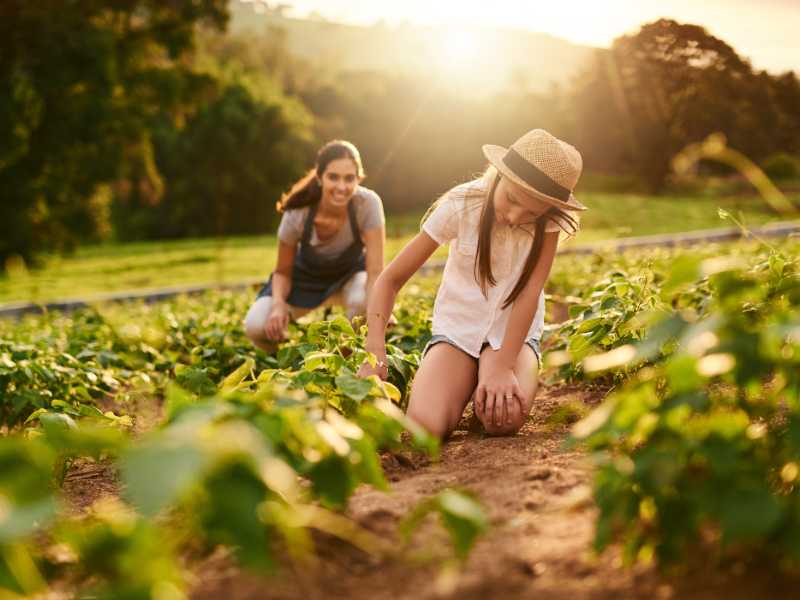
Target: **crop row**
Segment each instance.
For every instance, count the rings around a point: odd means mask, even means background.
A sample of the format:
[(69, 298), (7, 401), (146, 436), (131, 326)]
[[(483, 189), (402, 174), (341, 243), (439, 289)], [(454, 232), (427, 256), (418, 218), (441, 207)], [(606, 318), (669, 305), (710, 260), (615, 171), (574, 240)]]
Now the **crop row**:
[[(91, 575), (101, 590), (130, 590), (131, 597), (152, 597), (164, 584), (182, 590), (178, 560), (188, 539), (230, 546), (243, 565), (261, 569), (272, 565), (276, 544), (297, 556), (310, 549), (313, 530), (328, 531), (374, 553), (387, 548), (340, 513), (358, 484), (385, 487), (379, 453), (408, 446), (436, 455), (438, 445), (401, 413), (427, 337), (436, 277), (407, 285), (395, 315), (399, 323), (388, 333), (390, 381), (361, 380), (354, 375), (363, 359), (363, 328), (339, 315), (291, 326), (290, 340), (273, 357), (252, 349), (240, 327), (249, 298), (242, 294), (215, 293), (153, 305), (99, 307), (69, 315), (49, 315), (0, 326), (0, 416), (5, 434), (0, 441), (0, 585), (22, 594), (42, 587), (53, 577)], [(591, 450), (597, 461), (595, 496), (599, 509), (596, 548), (622, 540), (628, 560), (680, 560), (691, 546), (704, 542), (721, 551), (769, 552), (788, 562), (800, 557), (800, 508), (796, 486), (800, 465), (798, 242), (789, 240), (774, 248), (763, 244), (712, 246), (690, 251), (661, 250), (592, 257), (559, 257), (550, 282), (554, 299), (570, 304), (568, 321), (548, 327), (545, 342), (550, 376), (559, 379), (601, 379), (615, 388), (604, 403), (575, 426), (572, 440)], [(124, 484), (123, 498), (80, 519), (65, 518), (58, 484), (78, 456), (114, 462)], [(468, 495), (446, 491), (424, 503), (408, 522), (416, 524), (424, 511), (439, 511), (461, 558), (486, 524), (480, 508)], [(143, 406), (157, 407), (162, 425), (148, 434), (139, 419)], [(53, 560), (53, 548), (69, 547), (69, 559)], [(177, 539), (173, 548), (157, 540)]]
[[(246, 297), (220, 293), (150, 306), (109, 307), (24, 321), (5, 332), (1, 357), (5, 435), (0, 441), (0, 587), (21, 595), (41, 590), (52, 580), (90, 581), (96, 597), (151, 598), (185, 593), (179, 558), (189, 552), (208, 552), (219, 544), (232, 548), (240, 565), (259, 570), (273, 568), (277, 556), (303, 557), (313, 550), (313, 531), (337, 536), (369, 553), (393, 553), (397, 550), (347, 519), (341, 511), (359, 484), (386, 489), (380, 452), (410, 448), (436, 457), (439, 443), (406, 419), (399, 405), (419, 359), (415, 341), (431, 333), (413, 292), (398, 312), (403, 317), (390, 336), (391, 382), (358, 379), (353, 373), (365, 358), (362, 335), (342, 316), (292, 326), (291, 338), (274, 357), (252, 349), (240, 330)], [(118, 500), (101, 503), (83, 517), (66, 517), (65, 498), (58, 485), (77, 458), (111, 462), (120, 474), (122, 493)], [(464, 558), (486, 521), (481, 508), (468, 494), (446, 489), (420, 504), (400, 529), (408, 536), (427, 513), (438, 513), (451, 537), (456, 557)], [(160, 427), (145, 433), (138, 416), (145, 404), (162, 411)]]
[(600, 510), (594, 542), (598, 550), (621, 540), (628, 561), (680, 562), (698, 545), (720, 557), (732, 554), (769, 557), (779, 564), (796, 567), (800, 559), (800, 325), (800, 244), (790, 239), (776, 246), (755, 244), (708, 248), (676, 256), (662, 251), (616, 258), (612, 269), (583, 290), (572, 288), (571, 319), (561, 324), (550, 339), (550, 363), (559, 368), (562, 376), (575, 379), (601, 378), (614, 388), (602, 404), (574, 427), (574, 440), (592, 451), (596, 459), (595, 499)]

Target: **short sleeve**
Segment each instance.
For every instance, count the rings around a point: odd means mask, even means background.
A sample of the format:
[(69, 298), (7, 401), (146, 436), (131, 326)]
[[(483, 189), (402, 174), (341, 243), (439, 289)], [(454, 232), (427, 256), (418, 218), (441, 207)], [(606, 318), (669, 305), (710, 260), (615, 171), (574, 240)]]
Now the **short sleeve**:
[(283, 213), (278, 229), (278, 239), (287, 244), (295, 244), (301, 241), (307, 209), (292, 209)]
[(456, 237), (458, 232), (458, 219), (456, 202), (449, 196), (444, 196), (438, 202), (434, 204), (429, 213), (422, 224), (422, 230), (426, 233), (440, 245), (447, 243)]
[(361, 188), (359, 191), (360, 202), (357, 207), (357, 218), (359, 228), (362, 232), (384, 226), (385, 220), (382, 202), (379, 195), (375, 192), (366, 188)]

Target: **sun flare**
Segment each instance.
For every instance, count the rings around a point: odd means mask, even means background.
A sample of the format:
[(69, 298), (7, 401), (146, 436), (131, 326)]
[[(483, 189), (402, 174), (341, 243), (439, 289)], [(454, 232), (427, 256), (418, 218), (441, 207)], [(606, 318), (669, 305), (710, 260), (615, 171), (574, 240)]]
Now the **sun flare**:
[(469, 64), (477, 56), (478, 50), (478, 43), (477, 36), (473, 33), (463, 30), (452, 30), (445, 33), (441, 42), (441, 59), (443, 64), (450, 66), (463, 66)]

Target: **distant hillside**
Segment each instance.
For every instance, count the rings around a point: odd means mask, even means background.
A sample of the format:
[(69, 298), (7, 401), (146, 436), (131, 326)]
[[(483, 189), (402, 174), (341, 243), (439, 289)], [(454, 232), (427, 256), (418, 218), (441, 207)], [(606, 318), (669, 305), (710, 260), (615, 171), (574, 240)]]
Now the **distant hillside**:
[(518, 30), (483, 29), (475, 31), (466, 38), (474, 43), (467, 63), (454, 68), (459, 59), (457, 48), (449, 47), (454, 56), (448, 58), (447, 35), (439, 28), (404, 25), (395, 27), (379, 24), (369, 27), (346, 25), (322, 20), (286, 18), (279, 10), (256, 11), (254, 5), (236, 0), (231, 5), (232, 18), (229, 27), (231, 32), (266, 32), (271, 26), (285, 30), (289, 52), (308, 60), (341, 66), (349, 70), (388, 70), (429, 74), (436, 78), (440, 71), (458, 75), (460, 81), (476, 91), (493, 92), (514, 84), (533, 90), (545, 90), (555, 83), (565, 84), (580, 71), (595, 49), (590, 47), (577, 45), (549, 35)]

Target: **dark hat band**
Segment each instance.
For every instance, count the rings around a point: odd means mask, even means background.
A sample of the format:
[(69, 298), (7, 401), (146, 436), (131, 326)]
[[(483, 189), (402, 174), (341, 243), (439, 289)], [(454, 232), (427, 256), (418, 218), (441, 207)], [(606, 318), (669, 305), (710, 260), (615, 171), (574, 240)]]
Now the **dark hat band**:
[(558, 199), (567, 202), (572, 192), (554, 181), (535, 166), (526, 160), (513, 148), (509, 148), (502, 160), (504, 164), (514, 172), (519, 178), (538, 191), (544, 194)]

